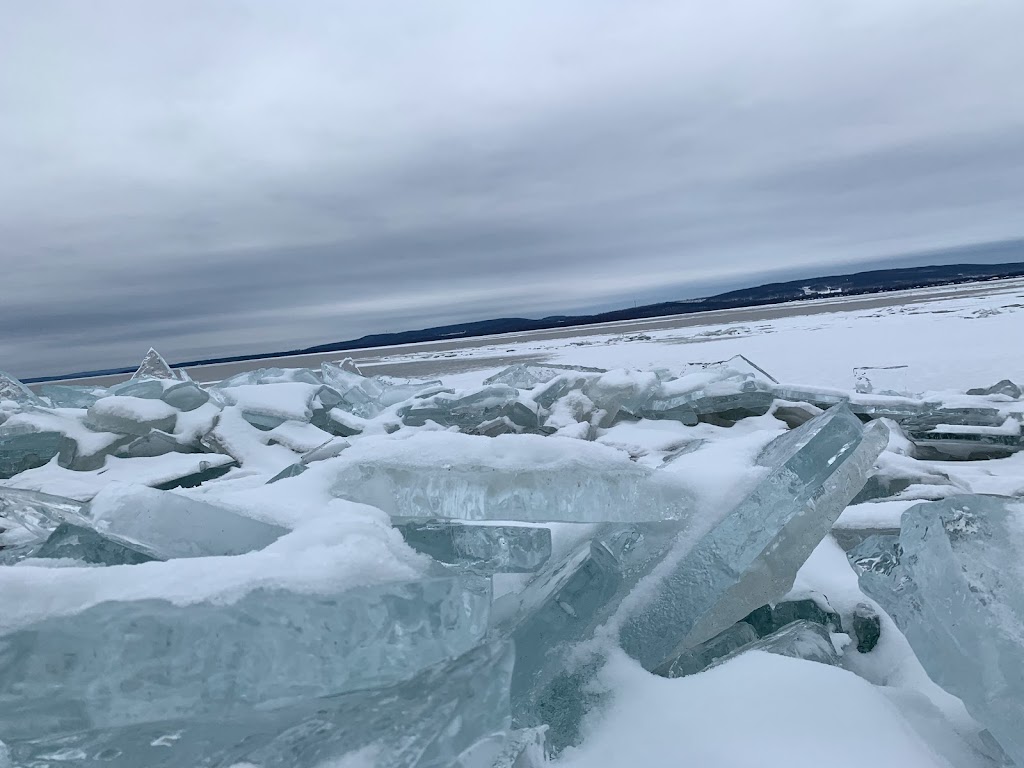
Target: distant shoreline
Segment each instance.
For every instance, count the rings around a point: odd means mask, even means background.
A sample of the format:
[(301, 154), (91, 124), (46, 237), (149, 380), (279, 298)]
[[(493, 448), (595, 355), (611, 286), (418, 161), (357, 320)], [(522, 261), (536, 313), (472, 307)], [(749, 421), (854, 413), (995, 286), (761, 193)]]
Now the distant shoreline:
[[(662, 302), (589, 315), (551, 316), (539, 319), (519, 318), (501, 318), (386, 334), (367, 335), (359, 338), (285, 351), (221, 357), (175, 363), (170, 366), (175, 369), (220, 364), (277, 359), (312, 354), (320, 354), (461, 339), (471, 339), (512, 333), (667, 317), (715, 311), (911, 290), (1024, 277), (1024, 261), (995, 265), (973, 264), (925, 266), (861, 272), (772, 283), (727, 292), (709, 297), (677, 302)], [(131, 374), (135, 369), (135, 365), (127, 367), (22, 379), (27, 385), (95, 377)]]

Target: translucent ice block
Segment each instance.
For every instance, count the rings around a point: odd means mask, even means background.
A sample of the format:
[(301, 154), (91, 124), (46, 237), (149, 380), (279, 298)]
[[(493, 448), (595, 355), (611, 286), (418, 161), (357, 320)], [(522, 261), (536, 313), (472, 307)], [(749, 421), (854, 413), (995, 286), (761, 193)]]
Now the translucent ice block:
[(788, 624), (773, 633), (742, 647), (715, 661), (712, 666), (723, 664), (743, 653), (754, 651), (759, 651), (836, 666), (840, 665), (840, 658), (832, 641), (829, 628), (813, 621), (801, 619)]
[(437, 561), (484, 573), (508, 572), (523, 573), (537, 571), (551, 555), (551, 531), (547, 528), (497, 524), (490, 525), (440, 520), (394, 522), (407, 543), (415, 549), (428, 555)]
[(758, 635), (752, 626), (745, 622), (738, 622), (715, 637), (681, 653), (655, 669), (654, 673), (671, 679), (695, 674), (707, 668), (715, 661), (738, 649), (743, 648), (758, 639)]
[(421, 426), (430, 421), (446, 426), (455, 426), (465, 431), (497, 418), (506, 418), (523, 429), (534, 430), (538, 427), (537, 404), (520, 400), (518, 390), (506, 385), (492, 385), (464, 396), (438, 395), (414, 402), (399, 409), (398, 414), (406, 425)]
[(99, 729), (10, 741), (10, 750), (16, 765), (47, 765), (58, 759), (61, 768), (94, 768), (97, 764), (112, 768), (196, 768), (203, 766), (259, 766), (263, 768), (323, 768), (346, 765), (346, 756), (362, 753), (355, 764), (395, 768), (452, 768), (476, 743), (507, 731), (509, 723), (508, 684), (514, 658), (509, 645), (488, 642), (450, 663), (429, 668), (409, 681), (392, 686), (308, 700), (294, 705), (263, 711), (251, 710), (229, 715), (223, 713), (203, 718), (193, 716), (147, 724)]
[(890, 539), (876, 539), (872, 546), (881, 553), (872, 560), (866, 544), (850, 555), (862, 568), (860, 584), (865, 593), (876, 600), (896, 622), (931, 678), (962, 700), (972, 715), (987, 728), (1018, 765), (1024, 765), (1024, 565), (1024, 503), (1016, 499), (968, 495), (917, 505), (903, 512), (898, 548), (893, 548)]
[(0, 638), (0, 732), (15, 739), (179, 718), (225, 718), (256, 707), (282, 706), (299, 700), (388, 685), (411, 678), (427, 667), (461, 655), (477, 645), (486, 631), (490, 598), (489, 583), (439, 578), (354, 589), (330, 595), (308, 595), (278, 590), (258, 589), (229, 604), (200, 603), (179, 605), (160, 600), (103, 603), (72, 616), (47, 619)]
[(563, 438), (528, 435), (506, 435), (490, 438), (451, 433), (435, 433), (420, 441), (418, 434), (406, 440), (369, 442), (368, 437), (341, 455), (333, 493), (342, 498), (373, 505), (396, 517), (545, 522), (657, 521), (686, 518), (694, 509), (692, 495), (677, 477), (640, 466), (618, 451), (599, 445)]
[(51, 431), (27, 431), (7, 429), (0, 425), (0, 479), (9, 478), (23, 471), (44, 465), (59, 453), (63, 437), (63, 433)]
[(98, 387), (50, 384), (43, 384), (40, 389), (40, 393), (49, 400), (54, 408), (87, 408), (101, 398), (108, 394), (105, 389)]
[(164, 559), (222, 555), (235, 555), (263, 548), (286, 533), (286, 529), (244, 516), (227, 509), (177, 494), (134, 485), (130, 486), (111, 485), (103, 489), (93, 498), (85, 512), (98, 532), (137, 542)]
[(33, 557), (40, 558), (67, 558), (100, 565), (132, 565), (160, 559), (153, 553), (148, 553), (145, 548), (133, 542), (119, 540), (114, 537), (104, 536), (91, 528), (66, 522), (59, 525), (40, 548), (34, 552)]
[(624, 649), (651, 670), (690, 647), (710, 639), (761, 605), (777, 600), (790, 590), (799, 567), (829, 531), (834, 521), (862, 486), (874, 462), (888, 442), (888, 430), (878, 421), (864, 428), (848, 408), (839, 405), (772, 442), (758, 460), (773, 469), (754, 491), (691, 549), (667, 556), (664, 566), (652, 576), (652, 597), (627, 620), (620, 635)]

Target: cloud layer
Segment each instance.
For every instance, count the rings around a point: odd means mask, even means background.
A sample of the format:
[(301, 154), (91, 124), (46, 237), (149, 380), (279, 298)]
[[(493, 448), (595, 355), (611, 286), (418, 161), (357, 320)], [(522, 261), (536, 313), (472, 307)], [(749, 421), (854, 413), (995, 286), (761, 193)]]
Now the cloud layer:
[(5, 23), (0, 29), (0, 367), (24, 376), (129, 364), (154, 343), (171, 360), (289, 348), (377, 332), (503, 315), (539, 315), (689, 296), (778, 272), (824, 273), (888, 254), (1018, 236), (1024, 191), (1024, 104), (1018, 79), (1024, 70), (1024, 5), (1014, 0), (884, 0), (680, 1), (371, 4), (332, 2), (19, 2), (2, 0)]

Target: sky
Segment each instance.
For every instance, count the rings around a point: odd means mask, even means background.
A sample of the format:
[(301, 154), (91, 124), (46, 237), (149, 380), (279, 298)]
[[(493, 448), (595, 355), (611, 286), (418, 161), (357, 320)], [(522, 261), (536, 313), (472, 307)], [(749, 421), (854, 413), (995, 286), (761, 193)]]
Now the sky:
[(359, 336), (492, 317), (561, 314), (694, 296), (766, 281), (776, 274), (832, 274), (922, 251), (1024, 236), (1024, 4), (1017, 0), (636, 0), (365, 2), (229, 0), (0, 0), (0, 368), (22, 377), (132, 365), (153, 345), (171, 361), (289, 349)]

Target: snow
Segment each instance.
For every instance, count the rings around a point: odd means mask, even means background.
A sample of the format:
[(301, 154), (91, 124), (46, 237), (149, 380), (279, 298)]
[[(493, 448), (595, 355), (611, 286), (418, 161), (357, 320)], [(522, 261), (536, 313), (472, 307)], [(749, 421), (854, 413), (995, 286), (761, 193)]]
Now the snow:
[[(302, 525), (262, 550), (238, 556), (191, 558), (103, 568), (79, 567), (48, 567), (48, 562), (26, 559), (14, 567), (0, 568), (0, 594), (19, 595), (18, 601), (7, 602), (0, 618), (0, 634), (15, 630), (45, 617), (75, 614), (101, 602), (152, 599), (164, 599), (181, 606), (204, 601), (231, 603), (257, 588), (282, 588), (306, 594), (325, 594), (350, 588), (421, 578), (425, 575), (428, 559), (410, 549), (382, 512), (367, 506), (334, 500), (324, 505), (302, 505)], [(289, 518), (289, 510), (280, 517)]]
[[(981, 294), (977, 284), (889, 294), (878, 298), (895, 304), (861, 309), (864, 297), (810, 301), (781, 308), (803, 313), (786, 317), (771, 317), (772, 308), (766, 308), (764, 320), (719, 319), (745, 315), (748, 309), (712, 313), (714, 320), (702, 325), (699, 314), (682, 318), (685, 327), (655, 328), (656, 319), (618, 325), (609, 334), (553, 339), (532, 339), (525, 333), (510, 339), (497, 338), (492, 345), (445, 351), (443, 357), (483, 360), (496, 357), (510, 364), (518, 357), (539, 358), (542, 362), (611, 368), (668, 369), (678, 372), (688, 364), (723, 361), (741, 353), (780, 381), (852, 391), (855, 367), (907, 365), (906, 384), (916, 391), (965, 391), (970, 387), (987, 386), (1005, 378), (1024, 382), (1024, 358), (1007, 354), (1007, 341), (1018, 337), (1024, 317), (1024, 280), (1005, 280), (986, 284)], [(385, 359), (390, 363), (434, 359), (434, 352), (405, 353), (398, 350)], [(480, 379), (497, 371), (498, 367), (481, 371)], [(466, 374), (460, 386), (475, 378)]]
[(812, 662), (752, 652), (698, 675), (670, 680), (651, 675), (622, 653), (614, 655), (601, 674), (600, 681), (613, 695), (608, 708), (589, 714), (583, 746), (567, 750), (554, 764), (558, 768), (621, 768), (626, 765), (659, 768), (698, 766), (702, 768), (750, 768), (754, 766), (785, 766), (789, 768), (862, 768), (866, 764), (920, 768), (948, 768), (952, 766), (909, 723), (896, 704), (877, 687), (844, 670)]
[(302, 382), (283, 382), (270, 385), (264, 384), (250, 384), (235, 386), (218, 391), (229, 404), (239, 406), (242, 410), (275, 416), (285, 419), (308, 420), (310, 416), (310, 407), (313, 399), (320, 388), (316, 385)]
[(26, 431), (51, 431), (61, 433), (78, 443), (80, 454), (89, 455), (101, 451), (118, 440), (120, 435), (108, 432), (98, 432), (88, 429), (82, 422), (83, 410), (58, 408), (46, 411), (40, 410), (30, 410), (14, 414), (3, 423), (4, 428), (26, 428)]
[(142, 422), (155, 421), (175, 416), (179, 411), (161, 400), (128, 396), (109, 396), (101, 399), (89, 408), (89, 413), (98, 416), (109, 416)]
[(200, 471), (204, 468), (215, 468), (232, 462), (231, 457), (217, 454), (190, 454), (170, 453), (165, 455), (153, 457), (122, 458), (107, 456), (103, 468), (92, 471), (74, 471), (58, 466), (56, 457), (44, 466), (23, 472), (11, 479), (0, 482), (0, 486), (39, 491), (87, 502), (108, 484), (128, 482), (152, 486), (169, 482)]

